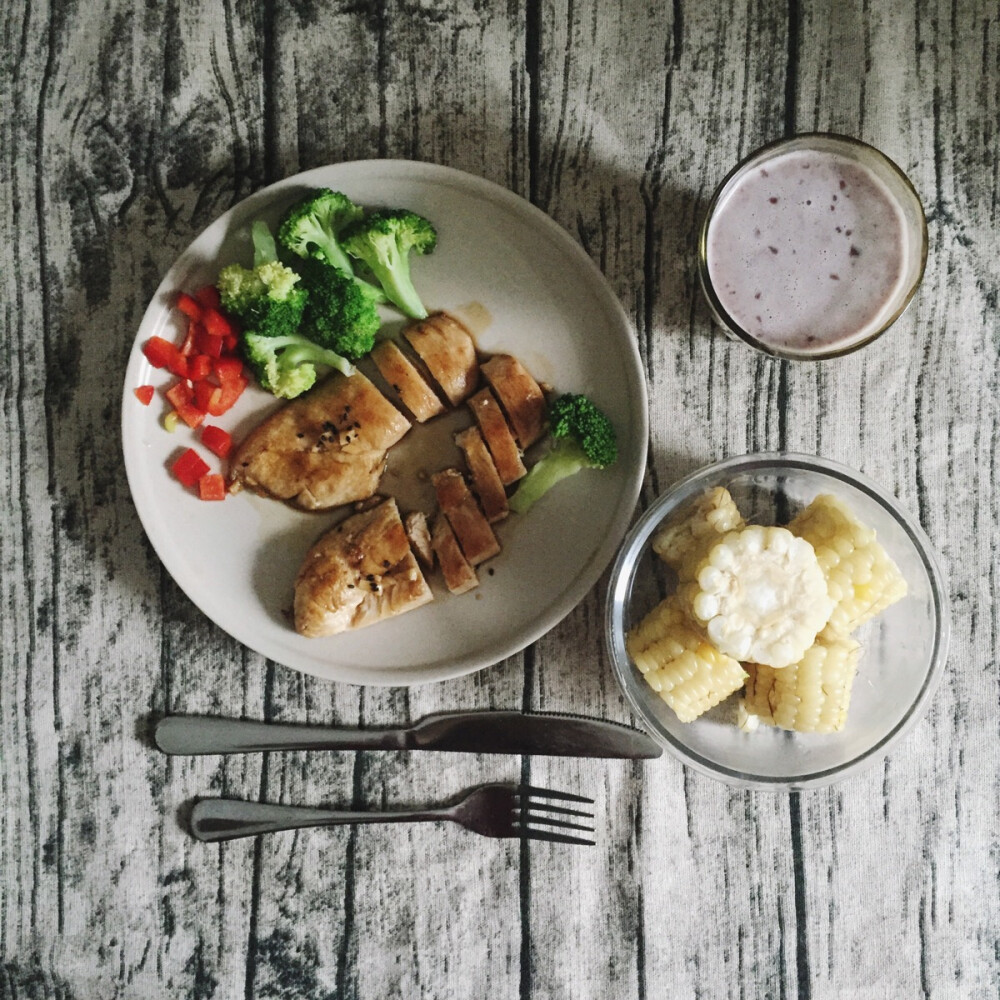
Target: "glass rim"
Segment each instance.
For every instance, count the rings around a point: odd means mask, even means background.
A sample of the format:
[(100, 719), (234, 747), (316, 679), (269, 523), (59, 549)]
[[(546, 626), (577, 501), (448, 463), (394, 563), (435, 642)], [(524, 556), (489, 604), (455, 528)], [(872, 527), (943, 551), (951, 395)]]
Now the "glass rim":
[[(921, 717), (944, 673), (950, 644), (950, 605), (946, 583), (930, 540), (914, 517), (904, 510), (895, 498), (863, 474), (831, 459), (791, 452), (743, 454), (703, 466), (674, 483), (646, 509), (624, 539), (611, 570), (604, 613), (605, 645), (619, 686), (630, 706), (651, 734), (682, 763), (707, 776), (736, 787), (779, 792), (788, 792), (823, 787), (851, 776), (884, 757)], [(764, 470), (821, 472), (861, 492), (885, 509), (908, 537), (926, 572), (934, 607), (935, 625), (933, 643), (923, 681), (904, 714), (887, 733), (846, 762), (792, 776), (771, 776), (743, 771), (705, 758), (663, 727), (633, 687), (635, 669), (624, 645), (624, 607), (633, 586), (640, 560), (656, 527), (665, 516), (666, 510), (687, 499), (722, 473), (740, 473)]]
[[(854, 137), (834, 132), (813, 131), (780, 138), (756, 148), (740, 160), (723, 178), (715, 189), (705, 212), (698, 240), (698, 267), (700, 283), (713, 313), (725, 330), (762, 354), (782, 360), (799, 361), (822, 361), (851, 354), (881, 337), (905, 312), (923, 281), (929, 250), (929, 241), (926, 213), (921, 199), (908, 175), (891, 157), (872, 145)], [(920, 260), (916, 275), (897, 308), (885, 322), (863, 338), (842, 346), (823, 351), (798, 351), (766, 344), (742, 328), (728, 312), (716, 292), (709, 273), (707, 248), (708, 230), (717, 210), (721, 196), (736, 177), (759, 159), (780, 153), (783, 147), (810, 141), (817, 140), (849, 146), (881, 161), (900, 182), (912, 197), (919, 211), (920, 229)]]

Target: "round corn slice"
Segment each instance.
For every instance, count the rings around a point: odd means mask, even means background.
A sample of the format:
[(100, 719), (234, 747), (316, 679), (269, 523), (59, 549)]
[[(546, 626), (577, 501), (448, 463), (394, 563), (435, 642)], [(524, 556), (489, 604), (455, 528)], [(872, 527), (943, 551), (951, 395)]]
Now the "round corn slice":
[(710, 549), (697, 571), (694, 583), (684, 591), (694, 617), (704, 623), (708, 637), (719, 651), (742, 661), (749, 661), (779, 668), (798, 662), (828, 621), (833, 608), (824, 576), (811, 545), (782, 527), (751, 526), (727, 534)]

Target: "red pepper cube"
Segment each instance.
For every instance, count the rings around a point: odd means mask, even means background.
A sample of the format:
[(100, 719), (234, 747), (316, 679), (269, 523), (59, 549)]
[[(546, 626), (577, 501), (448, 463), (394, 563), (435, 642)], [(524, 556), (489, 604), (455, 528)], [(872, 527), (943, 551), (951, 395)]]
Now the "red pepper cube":
[(238, 345), (238, 335), (234, 333), (223, 337), (223, 348), (226, 353), (231, 354), (235, 352)]
[(208, 378), (212, 371), (212, 359), (209, 355), (195, 354), (188, 358), (188, 378), (194, 382), (198, 382)]
[(232, 335), (234, 331), (230, 322), (222, 313), (215, 309), (210, 308), (204, 310), (202, 321), (207, 333), (213, 337), (222, 338)]
[(165, 391), (165, 395), (168, 400), (175, 408), (190, 403), (193, 397), (193, 391), (189, 383), (183, 380), (179, 380), (173, 385)]
[(239, 358), (225, 357), (220, 357), (213, 362), (213, 370), (219, 381), (223, 385), (230, 381), (235, 381), (243, 376), (243, 366), (242, 362)]
[(176, 460), (171, 467), (172, 474), (183, 484), (188, 487), (194, 486), (200, 479), (211, 471), (209, 466), (198, 454), (194, 449), (188, 448)]
[(220, 358), (223, 348), (223, 339), (217, 336), (212, 336), (204, 326), (199, 326), (195, 334), (195, 348), (197, 352), (208, 356), (212, 358)]
[(158, 368), (170, 367), (171, 364), (176, 364), (178, 359), (184, 361), (176, 346), (163, 338), (154, 335), (144, 344), (142, 349), (147, 359), (153, 367)]
[(142, 404), (148, 406), (152, 399), (155, 391), (153, 385), (143, 385), (137, 387), (133, 390), (136, 397)]
[(201, 476), (198, 480), (199, 495), (201, 500), (212, 501), (220, 501), (225, 499), (226, 493), (224, 480), (222, 475), (218, 473), (208, 473)]
[(206, 415), (205, 412), (201, 411), (194, 403), (188, 403), (174, 408), (178, 415), (189, 427), (194, 428), (198, 427), (203, 421)]
[(195, 344), (197, 332), (200, 328), (200, 324), (192, 320), (188, 324), (185, 338), (179, 349), (180, 353), (186, 357), (196, 353)]
[(204, 308), (219, 309), (220, 305), (220, 296), (216, 287), (212, 285), (207, 285), (197, 290), (194, 294), (195, 298)]
[(201, 320), (204, 311), (202, 305), (191, 296), (185, 293), (181, 292), (178, 296), (176, 304), (178, 309), (192, 320), (197, 321)]
[(236, 402), (250, 381), (242, 374), (236, 377), (228, 379), (222, 382), (220, 389), (220, 395), (210, 406), (208, 411), (210, 415), (219, 416), (228, 411)]
[(221, 458), (227, 458), (232, 446), (232, 437), (227, 431), (215, 425), (204, 425), (201, 431), (201, 441), (208, 449)]
[(222, 391), (220, 387), (207, 380), (196, 382), (193, 389), (194, 399), (194, 406), (203, 414), (212, 413), (222, 395)]

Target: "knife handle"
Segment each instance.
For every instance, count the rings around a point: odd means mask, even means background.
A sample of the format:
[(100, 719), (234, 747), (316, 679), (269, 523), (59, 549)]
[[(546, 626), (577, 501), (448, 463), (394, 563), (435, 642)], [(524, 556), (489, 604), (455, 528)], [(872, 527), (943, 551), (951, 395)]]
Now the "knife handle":
[(403, 749), (405, 745), (405, 733), (400, 730), (367, 730), (273, 723), (215, 717), (174, 715), (161, 718), (156, 725), (153, 737), (160, 750), (169, 755), (192, 755), (242, 753), (281, 750), (336, 750)]

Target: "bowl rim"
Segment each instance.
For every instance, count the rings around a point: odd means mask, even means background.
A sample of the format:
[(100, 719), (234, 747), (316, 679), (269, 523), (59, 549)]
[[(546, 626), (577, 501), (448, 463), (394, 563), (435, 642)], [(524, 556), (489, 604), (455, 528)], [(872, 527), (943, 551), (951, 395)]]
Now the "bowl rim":
[[(793, 452), (766, 452), (735, 456), (703, 466), (674, 483), (650, 504), (627, 534), (612, 565), (605, 605), (605, 637), (607, 649), (618, 684), (630, 705), (652, 736), (682, 763), (703, 774), (735, 786), (770, 791), (794, 791), (825, 786), (848, 777), (881, 760), (892, 746), (919, 721), (940, 681), (947, 661), (951, 627), (948, 591), (935, 551), (922, 527), (895, 498), (862, 473), (828, 458)], [(905, 714), (887, 734), (850, 760), (833, 767), (806, 772), (793, 778), (753, 774), (708, 760), (663, 729), (627, 683), (634, 666), (624, 647), (623, 607), (634, 581), (640, 554), (667, 509), (722, 474), (770, 469), (777, 467), (791, 471), (821, 472), (869, 496), (889, 513), (909, 537), (927, 573), (935, 612), (934, 644), (923, 682)]]

